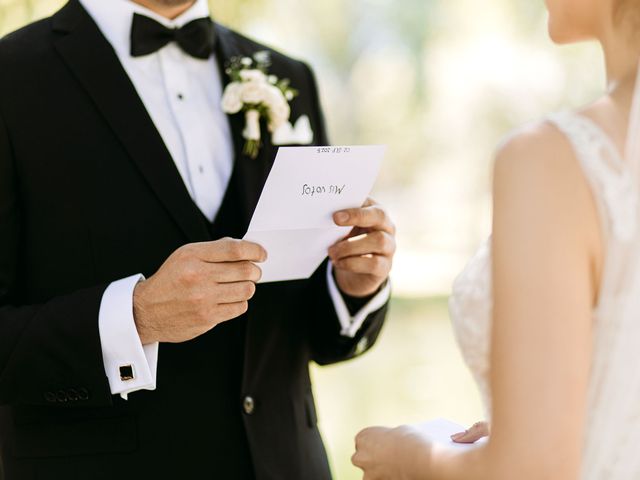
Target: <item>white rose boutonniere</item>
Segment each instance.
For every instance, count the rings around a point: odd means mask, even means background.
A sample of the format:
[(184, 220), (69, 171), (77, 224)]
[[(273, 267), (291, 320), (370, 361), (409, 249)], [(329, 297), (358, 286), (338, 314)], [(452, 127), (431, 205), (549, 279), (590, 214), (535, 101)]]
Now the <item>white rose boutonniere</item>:
[(291, 112), (289, 103), (299, 93), (291, 87), (288, 79), (280, 79), (273, 75), (269, 74), (268, 70), (271, 65), (269, 52), (259, 52), (251, 57), (238, 57), (231, 59), (226, 70), (231, 79), (223, 94), (222, 107), (226, 114), (245, 113), (245, 128), (242, 134), (246, 141), (243, 153), (250, 157), (256, 159), (262, 143), (262, 136), (260, 124), (262, 119), (266, 119), (268, 129), (275, 139), (282, 137), (281, 132), (288, 131), (293, 128), (289, 122)]

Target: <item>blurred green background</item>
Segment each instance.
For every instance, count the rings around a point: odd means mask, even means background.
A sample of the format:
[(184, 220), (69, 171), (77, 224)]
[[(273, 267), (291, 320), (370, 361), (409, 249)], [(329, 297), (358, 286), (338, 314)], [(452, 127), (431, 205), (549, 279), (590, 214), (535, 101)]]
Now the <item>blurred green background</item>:
[[(369, 355), (348, 364), (313, 370), (321, 425), (337, 480), (362, 478), (349, 462), (355, 433), (371, 424), (395, 425), (443, 416), (467, 425), (483, 417), (477, 391), (458, 353), (448, 318), (446, 303), (452, 281), (480, 241), (490, 232), (490, 177), (492, 152), (503, 136), (515, 126), (539, 118), (547, 112), (579, 105), (594, 99), (605, 83), (598, 50), (592, 45), (554, 47), (548, 39), (543, 1), (513, 0), (210, 0), (214, 18), (286, 53), (309, 61), (316, 70), (333, 144), (383, 143), (389, 145), (388, 158), (374, 196), (387, 206), (397, 222), (399, 249), (393, 275), (395, 291), (391, 316), (379, 343)], [(0, 35), (53, 12), (63, 4), (63, 0), (0, 0)]]

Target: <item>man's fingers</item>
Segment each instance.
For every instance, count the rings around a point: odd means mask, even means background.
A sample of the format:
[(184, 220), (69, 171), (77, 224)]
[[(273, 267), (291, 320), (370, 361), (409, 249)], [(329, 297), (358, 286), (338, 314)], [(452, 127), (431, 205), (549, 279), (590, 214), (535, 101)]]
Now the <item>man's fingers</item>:
[(217, 309), (218, 311), (218, 318), (220, 318), (222, 322), (231, 320), (236, 318), (242, 315), (248, 311), (248, 304), (247, 300), (242, 302), (232, 303), (218, 305)]
[(247, 282), (226, 283), (220, 284), (216, 287), (217, 297), (217, 304), (231, 304), (248, 301), (254, 296), (256, 289), (254, 282), (245, 281)]
[(246, 281), (250, 281), (256, 283), (262, 278), (262, 271), (260, 267), (249, 261), (242, 261), (240, 262), (216, 263), (209, 264), (204, 267), (207, 269), (207, 275), (214, 281), (220, 283), (232, 283)]
[(215, 244), (212, 254), (215, 256), (220, 255), (217, 259), (211, 260), (215, 262), (235, 262), (240, 261), (263, 262), (267, 259), (267, 253), (265, 249), (256, 243), (240, 240), (226, 238), (211, 243)]
[(219, 304), (205, 313), (202, 314), (208, 316), (209, 320), (205, 328), (201, 328), (195, 337), (201, 335), (209, 331), (218, 325), (237, 318), (239, 317), (248, 311), (248, 301), (241, 301), (235, 303)]
[(464, 432), (461, 432), (452, 436), (451, 439), (456, 443), (462, 443), (469, 444), (474, 443), (483, 438), (489, 436), (490, 432), (489, 425), (487, 422), (478, 422), (470, 428)]
[(361, 208), (347, 209), (334, 213), (334, 219), (335, 223), (340, 226), (347, 226), (363, 228), (373, 228), (385, 231), (393, 235), (395, 234), (395, 227), (390, 218), (387, 214), (384, 209), (377, 205), (372, 205)]
[(193, 255), (203, 261), (211, 263), (248, 261), (255, 262), (264, 262), (267, 258), (267, 252), (260, 245), (247, 241), (228, 238), (224, 238), (220, 240), (192, 244), (182, 247), (186, 255)]
[(367, 234), (364, 234), (344, 240), (336, 244), (329, 249), (329, 257), (335, 262), (347, 257), (358, 256), (372, 254), (387, 256), (392, 256), (396, 249), (396, 243), (394, 237), (388, 233), (383, 231), (375, 231)]
[(363, 255), (365, 256), (349, 257), (334, 262), (334, 266), (337, 268), (355, 273), (372, 275), (383, 278), (388, 276), (391, 269), (391, 259), (387, 257), (379, 255)]

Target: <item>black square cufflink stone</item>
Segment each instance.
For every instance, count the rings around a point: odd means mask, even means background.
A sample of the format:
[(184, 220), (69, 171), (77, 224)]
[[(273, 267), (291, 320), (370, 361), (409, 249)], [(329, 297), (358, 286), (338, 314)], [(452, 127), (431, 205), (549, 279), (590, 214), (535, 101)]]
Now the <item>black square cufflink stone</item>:
[(133, 380), (135, 377), (133, 367), (132, 365), (125, 365), (119, 367), (120, 380), (124, 382)]

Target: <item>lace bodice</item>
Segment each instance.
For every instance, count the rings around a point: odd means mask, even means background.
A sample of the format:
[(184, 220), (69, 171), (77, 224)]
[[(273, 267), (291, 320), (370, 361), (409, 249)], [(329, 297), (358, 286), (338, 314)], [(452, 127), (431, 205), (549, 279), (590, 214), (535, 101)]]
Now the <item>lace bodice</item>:
[[(626, 440), (630, 452), (638, 447), (637, 441), (622, 437), (629, 428), (628, 422), (635, 420), (635, 430), (640, 432), (640, 390), (633, 392), (637, 405), (629, 404), (627, 409), (615, 406), (611, 399), (626, 390), (625, 378), (629, 365), (625, 358), (615, 358), (625, 354), (617, 347), (618, 337), (637, 342), (634, 349), (631, 344), (625, 351), (640, 351), (640, 297), (638, 303), (636, 326), (630, 327), (623, 324), (619, 314), (621, 302), (629, 300), (629, 294), (640, 296), (640, 281), (636, 285), (630, 275), (635, 278), (640, 268), (637, 228), (638, 214), (637, 182), (612, 140), (591, 120), (579, 114), (562, 113), (550, 116), (548, 120), (568, 138), (590, 185), (600, 213), (606, 245), (606, 259), (598, 306), (594, 310), (595, 340), (587, 437), (585, 441), (585, 465), (583, 479), (605, 480), (640, 478), (640, 460), (623, 457)], [(456, 336), (464, 357), (478, 384), (489, 418), (491, 409), (491, 401), (488, 381), (492, 310), (491, 241), (486, 241), (481, 247), (455, 282), (450, 303), (450, 311)], [(602, 428), (609, 432), (610, 440), (617, 448), (603, 449), (600, 439), (604, 441)], [(633, 369), (640, 370), (640, 358), (636, 358)], [(612, 427), (610, 422), (617, 422), (621, 425)], [(619, 418), (611, 418), (614, 410)], [(625, 333), (625, 328), (634, 330)], [(630, 267), (637, 263), (637, 268)]]

